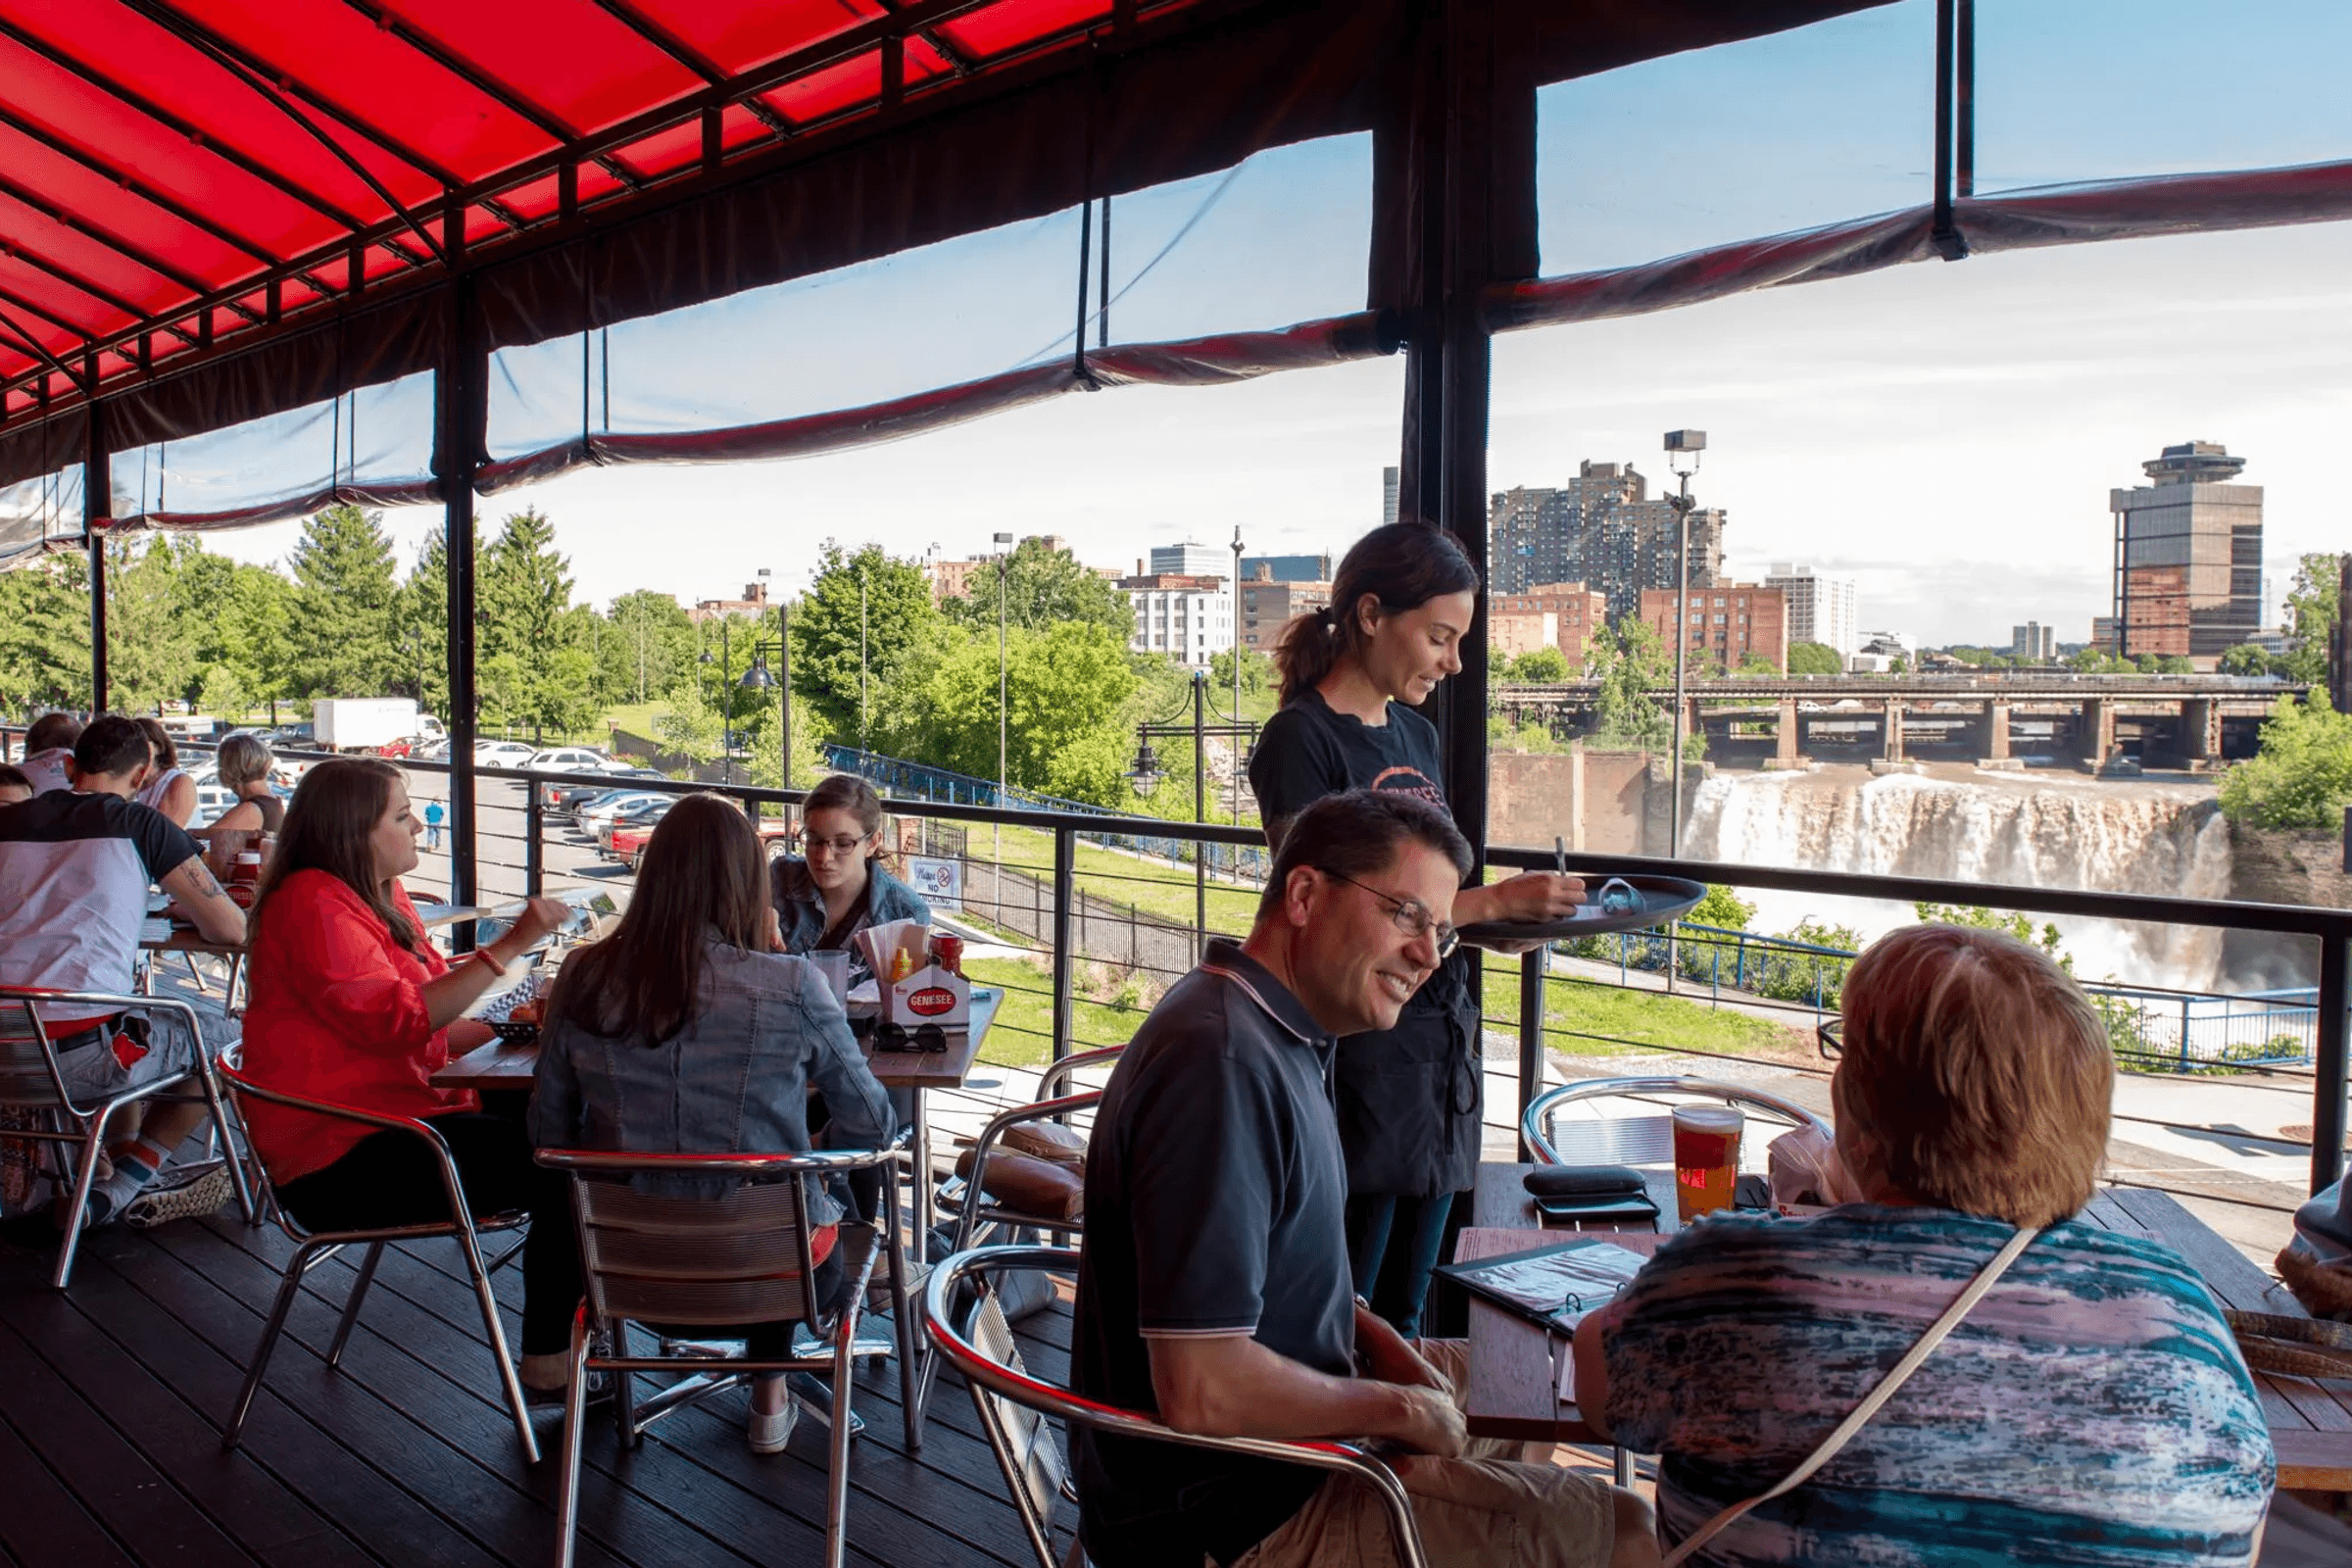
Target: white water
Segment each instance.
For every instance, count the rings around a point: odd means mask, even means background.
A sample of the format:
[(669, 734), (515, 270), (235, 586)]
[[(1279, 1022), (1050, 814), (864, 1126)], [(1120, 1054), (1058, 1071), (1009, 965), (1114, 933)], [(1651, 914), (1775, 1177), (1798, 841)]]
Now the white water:
[[(1682, 852), (1693, 858), (2006, 885), (2227, 898), (2232, 862), (2228, 830), (2208, 788), (2079, 777), (1978, 773), (1964, 779), (1900, 774), (1867, 778), (1854, 769), (1813, 772), (1720, 773), (1699, 785)], [(2062, 944), (2082, 978), (2209, 990), (2217, 981), (2222, 940), (2213, 930), (2059, 917)], [(1806, 917), (1855, 928), (1867, 938), (1917, 919), (1909, 905), (1741, 889), (1758, 907), (1751, 928), (1780, 934)]]

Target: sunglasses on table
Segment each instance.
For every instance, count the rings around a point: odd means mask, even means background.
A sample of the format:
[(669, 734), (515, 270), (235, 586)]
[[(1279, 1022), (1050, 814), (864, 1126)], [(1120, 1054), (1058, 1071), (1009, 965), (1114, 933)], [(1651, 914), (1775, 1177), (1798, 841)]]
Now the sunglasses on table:
[(1338, 871), (1317, 867), (1323, 874), (1365, 891), (1389, 906), (1393, 923), (1409, 938), (1417, 939), (1426, 934), (1432, 935), (1440, 960), (1449, 957), (1458, 946), (1458, 936), (1452, 924), (1441, 920), (1417, 900), (1397, 898)]

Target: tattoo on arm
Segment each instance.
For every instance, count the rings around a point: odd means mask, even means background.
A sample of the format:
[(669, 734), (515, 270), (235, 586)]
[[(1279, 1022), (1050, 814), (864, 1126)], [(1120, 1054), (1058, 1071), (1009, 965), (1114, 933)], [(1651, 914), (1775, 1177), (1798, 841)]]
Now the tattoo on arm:
[(183, 863), (178, 872), (189, 884), (189, 890), (195, 897), (206, 898), (222, 896), (222, 889), (199, 856)]

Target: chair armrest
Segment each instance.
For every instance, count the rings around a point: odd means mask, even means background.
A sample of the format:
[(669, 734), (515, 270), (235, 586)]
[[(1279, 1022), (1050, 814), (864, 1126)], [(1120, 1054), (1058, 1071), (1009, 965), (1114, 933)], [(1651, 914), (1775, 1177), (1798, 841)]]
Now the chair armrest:
[(379, 1130), (399, 1131), (423, 1140), (431, 1151), (453, 1214), (471, 1213), (465, 1201), (463, 1182), (446, 1140), (430, 1123), (418, 1118), (375, 1112), (337, 1102), (320, 1101), (257, 1085), (244, 1071), (239, 1050), (223, 1051), (217, 1070), (236, 1094), (293, 1109), (354, 1122)]
[(1102, 1091), (1095, 1090), (1009, 1108), (989, 1119), (973, 1145), (971, 1166), (958, 1219), (956, 1241), (957, 1250), (968, 1246), (980, 1203), (987, 1165), (1003, 1133), (1010, 1127), (1029, 1121), (1046, 1119), (1093, 1107), (1100, 1102)]
[(782, 1176), (792, 1174), (823, 1174), (883, 1166), (895, 1160), (906, 1141), (903, 1135), (881, 1149), (858, 1151), (813, 1151), (806, 1152), (740, 1152), (695, 1153), (617, 1150), (541, 1149), (534, 1152), (536, 1163), (552, 1168), (584, 1173), (692, 1175)]
[(1125, 1046), (1114, 1046), (1075, 1054), (1049, 1064), (1040, 1074), (1037, 1092), (1041, 1099), (1049, 1097), (1058, 1082), (1085, 1067), (1116, 1062), (1126, 1050)]

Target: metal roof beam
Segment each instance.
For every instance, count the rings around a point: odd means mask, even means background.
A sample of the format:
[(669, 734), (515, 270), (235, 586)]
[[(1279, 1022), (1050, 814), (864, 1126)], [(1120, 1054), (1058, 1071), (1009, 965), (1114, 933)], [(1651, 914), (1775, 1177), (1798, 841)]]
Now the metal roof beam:
[[(5, 312), (0, 312), (0, 326), (5, 326), (21, 345), (57, 372), (65, 375), (70, 383), (83, 389), (86, 395), (88, 387), (78, 375)], [(48, 372), (43, 370), (40, 375), (44, 383)]]
[(580, 133), (562, 122), (552, 113), (418, 28), (404, 22), (387, 7), (365, 0), (344, 0), (345, 4), (382, 31), (437, 65), (494, 102), (559, 143), (572, 142)]
[(356, 231), (366, 226), (354, 215), (235, 148), (207, 134), (202, 128), (0, 17), (0, 34), (25, 48), (124, 105), (346, 229)]
[[(0, 191), (62, 226), (108, 248), (126, 260), (197, 295), (208, 293), (213, 285), (186, 272), (129, 241), (113, 234), (54, 205), (42, 197), (0, 172)], [(254, 313), (241, 306), (234, 306), (250, 319), (258, 319)]]
[(117, 0), (185, 44), (218, 57), (224, 66), (232, 66), (275, 83), (279, 91), (301, 101), (446, 188), (461, 183), (454, 172), (329, 98), (324, 93), (185, 15), (166, 0)]

